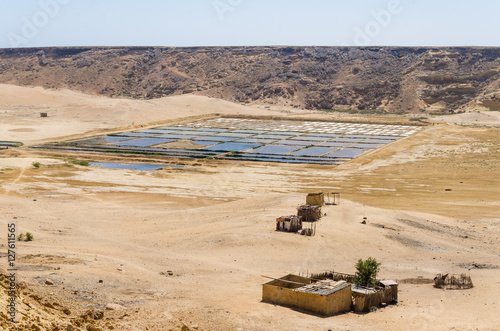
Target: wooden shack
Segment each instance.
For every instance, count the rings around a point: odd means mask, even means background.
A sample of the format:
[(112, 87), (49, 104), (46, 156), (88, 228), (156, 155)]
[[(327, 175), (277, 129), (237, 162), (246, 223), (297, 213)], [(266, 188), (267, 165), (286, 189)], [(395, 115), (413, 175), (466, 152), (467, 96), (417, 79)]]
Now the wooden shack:
[(309, 193), (306, 198), (306, 204), (311, 205), (315, 205), (322, 206), (325, 204), (324, 199), (324, 193)]
[(309, 205), (303, 205), (297, 208), (297, 215), (302, 217), (302, 221), (305, 222), (315, 222), (321, 219), (322, 215), (321, 206), (317, 205), (311, 205), (307, 204)]
[(392, 280), (381, 280), (380, 282), (384, 287), (386, 294), (385, 292), (386, 298), (385, 296), (386, 301), (397, 301), (398, 299), (398, 284), (396, 281)]
[(302, 217), (293, 215), (289, 216), (285, 216), (279, 217), (276, 220), (276, 230), (279, 231), (283, 231), (296, 233), (302, 229)]
[(357, 285), (352, 285), (353, 307), (354, 312), (369, 312), (372, 307), (379, 307), (385, 304), (390, 304), (397, 301), (398, 297), (398, 283), (390, 280), (381, 281), (381, 286), (372, 286), (368, 287)]

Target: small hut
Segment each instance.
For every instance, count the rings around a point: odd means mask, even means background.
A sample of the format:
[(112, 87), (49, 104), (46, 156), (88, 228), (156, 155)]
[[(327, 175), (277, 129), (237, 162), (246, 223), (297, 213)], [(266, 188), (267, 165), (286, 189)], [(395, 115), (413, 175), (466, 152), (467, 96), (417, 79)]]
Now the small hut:
[(301, 309), (325, 316), (329, 316), (350, 311), (352, 302), (351, 284), (349, 284), (344, 281), (338, 281), (328, 280), (316, 281), (308, 278), (290, 274), (281, 278), (273, 280), (267, 283), (263, 284), (262, 301)]
[(380, 286), (371, 286), (367, 287), (359, 285), (352, 285), (353, 305), (353, 310), (356, 312), (368, 312), (374, 307), (379, 307), (396, 302), (398, 299), (398, 283), (391, 280), (380, 281)]
[(313, 205), (307, 204), (308, 205), (303, 205), (297, 208), (298, 213), (297, 214), (297, 215), (302, 217), (302, 221), (307, 222), (315, 222), (321, 219), (322, 215), (321, 206), (317, 205)]
[(323, 206), (324, 204), (324, 193), (309, 193), (306, 198), (306, 204), (313, 205)]
[(278, 231), (282, 231), (291, 232), (295, 233), (302, 229), (302, 217), (293, 215), (291, 216), (283, 216), (276, 219), (276, 230)]
[(392, 280), (382, 280), (381, 279), (380, 284), (384, 286), (384, 301), (386, 302), (390, 301), (397, 302), (398, 298), (398, 284), (396, 281)]

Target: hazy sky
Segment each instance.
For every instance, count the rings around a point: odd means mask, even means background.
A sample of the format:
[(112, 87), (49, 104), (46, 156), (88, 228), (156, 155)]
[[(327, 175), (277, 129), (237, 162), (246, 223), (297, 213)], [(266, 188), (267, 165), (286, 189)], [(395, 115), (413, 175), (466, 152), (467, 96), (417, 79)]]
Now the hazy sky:
[(350, 0), (126, 0), (0, 0), (0, 47), (79, 46), (203, 46), (250, 45), (305, 45), (327, 46), (348, 45), (355, 46), (378, 45), (411, 46), (500, 46), (500, 1), (492, 0)]

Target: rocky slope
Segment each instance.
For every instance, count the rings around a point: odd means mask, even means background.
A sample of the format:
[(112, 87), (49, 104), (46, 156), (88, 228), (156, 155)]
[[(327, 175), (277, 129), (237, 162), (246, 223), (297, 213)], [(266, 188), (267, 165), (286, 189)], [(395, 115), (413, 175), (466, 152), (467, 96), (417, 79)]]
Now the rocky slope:
[(401, 113), (458, 112), (469, 109), (500, 110), (500, 48), (426, 48), (378, 47), (356, 48), (318, 47), (222, 47), (200, 48), (144, 48), (133, 47), (111, 48), (56, 48), (0, 49), (0, 83), (51, 88), (65, 88), (100, 95), (148, 99), (179, 94), (192, 93), (244, 103), (270, 104), (310, 109), (350, 109), (354, 110)]
[[(37, 331), (46, 330), (56, 331), (71, 330), (75, 331), (80, 330), (96, 330), (113, 329), (115, 328), (110, 321), (111, 319), (104, 320), (104, 311), (100, 310), (88, 310), (84, 313), (78, 314), (57, 302), (60, 299), (54, 299), (54, 293), (43, 296), (29, 288), (24, 282), (17, 284), (15, 292), (11, 292), (11, 280), (8, 273), (0, 269), (0, 295), (1, 301), (7, 304), (13, 302), (13, 309), (5, 309), (0, 312), (0, 330), (18, 331), (31, 330)], [(15, 311), (15, 315), (7, 315), (7, 311)], [(15, 324), (11, 322), (10, 318), (14, 318)], [(75, 309), (75, 305), (71, 305), (71, 309)]]

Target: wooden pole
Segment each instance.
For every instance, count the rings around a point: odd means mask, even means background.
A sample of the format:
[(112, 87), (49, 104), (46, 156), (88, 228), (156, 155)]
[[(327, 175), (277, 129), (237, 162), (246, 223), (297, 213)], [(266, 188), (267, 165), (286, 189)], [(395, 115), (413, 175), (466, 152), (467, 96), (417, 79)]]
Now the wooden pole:
[(274, 278), (269, 276), (261, 275), (262, 277), (274, 280), (281, 281), (288, 283), (290, 283), (300, 285), (308, 285), (307, 283), (303, 283), (291, 281), (280, 279)]

